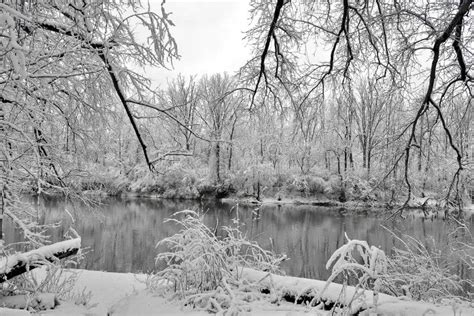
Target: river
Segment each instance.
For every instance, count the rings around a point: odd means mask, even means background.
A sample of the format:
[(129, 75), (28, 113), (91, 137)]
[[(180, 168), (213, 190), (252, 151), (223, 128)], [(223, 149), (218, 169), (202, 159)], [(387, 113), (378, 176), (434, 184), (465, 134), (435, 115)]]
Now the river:
[[(447, 246), (449, 238), (454, 239), (453, 235), (448, 237), (447, 232), (452, 231), (455, 224), (434, 216), (427, 219), (412, 212), (406, 219), (400, 219), (384, 222), (384, 217), (374, 212), (354, 212), (331, 208), (286, 205), (276, 206), (248, 207), (224, 204), (216, 201), (197, 202), (189, 201), (108, 198), (99, 206), (87, 206), (82, 203), (66, 203), (58, 199), (42, 200), (38, 205), (39, 223), (44, 224), (58, 223), (58, 227), (50, 231), (52, 241), (60, 241), (69, 227), (73, 227), (82, 237), (82, 243), (86, 250), (85, 258), (80, 264), (80, 268), (113, 272), (150, 272), (155, 270), (156, 242), (177, 232), (178, 226), (163, 222), (175, 212), (185, 209), (201, 210), (204, 214), (204, 221), (210, 227), (233, 224), (238, 219), (242, 229), (249, 239), (257, 241), (263, 248), (286, 254), (290, 259), (284, 262), (282, 268), (288, 275), (319, 279), (326, 279), (330, 273), (324, 266), (332, 253), (345, 242), (344, 232), (352, 239), (363, 239), (389, 253), (397, 243), (396, 238), (381, 225), (398, 234), (408, 234), (422, 241), (429, 247), (436, 245), (440, 248)], [(21, 241), (21, 235), (19, 231), (4, 223), (5, 238), (7, 243)], [(460, 264), (456, 269), (462, 278), (472, 278), (473, 274)], [(472, 233), (473, 216), (469, 221)]]

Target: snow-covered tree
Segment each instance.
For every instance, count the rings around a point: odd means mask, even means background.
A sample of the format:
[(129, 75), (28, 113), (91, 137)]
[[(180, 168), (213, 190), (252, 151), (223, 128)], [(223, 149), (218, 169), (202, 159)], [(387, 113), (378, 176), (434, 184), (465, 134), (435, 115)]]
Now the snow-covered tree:
[(7, 0), (0, 3), (0, 130), (1, 136), (0, 159), (2, 212), (22, 227), (27, 238), (41, 242), (44, 238), (30, 229), (36, 224), (26, 221), (28, 208), (18, 207), (17, 193), (27, 184), (38, 193), (63, 189), (68, 174), (67, 165), (63, 163), (67, 158), (56, 136), (64, 132), (80, 136), (78, 120), (85, 129), (96, 128), (102, 125), (100, 117), (109, 111), (123, 110), (135, 133), (148, 166), (153, 168), (141, 130), (135, 119), (136, 104), (150, 98), (150, 81), (135, 70), (145, 66), (167, 67), (178, 56), (176, 43), (169, 30), (173, 25), (163, 5), (164, 1), (159, 12), (153, 12), (148, 4), (140, 1), (103, 1), (81, 0), (57, 1), (53, 0), (23, 1)]
[[(416, 189), (410, 174), (417, 159), (413, 153), (423, 138), (418, 131), (424, 119), (430, 127), (439, 126), (453, 159), (448, 169), (453, 176), (447, 186), (446, 199), (460, 203), (460, 194), (467, 163), (466, 136), (457, 133), (458, 124), (449, 120), (451, 113), (448, 106), (450, 99), (457, 99), (466, 117), (472, 104), (473, 77), (472, 72), (474, 61), (472, 50), (474, 39), (471, 30), (473, 25), (472, 10), (472, 0), (450, 1), (386, 1), (382, 0), (364, 1), (320, 1), (316, 0), (292, 1), (281, 0), (271, 1), (252, 0), (250, 5), (253, 23), (247, 34), (250, 43), (254, 49), (254, 56), (243, 69), (253, 90), (251, 107), (255, 106), (259, 95), (279, 95), (283, 90), (297, 109), (313, 98), (327, 98), (328, 91), (350, 89), (359, 81), (361, 73), (369, 72), (374, 81), (370, 89), (374, 90), (387, 82), (395, 88), (402, 89), (410, 112), (405, 126), (399, 129), (397, 137), (404, 140), (405, 144), (395, 155), (395, 165), (401, 165), (407, 190), (407, 204)], [(363, 140), (363, 150), (368, 150), (368, 144)], [(367, 166), (367, 152), (364, 161)]]

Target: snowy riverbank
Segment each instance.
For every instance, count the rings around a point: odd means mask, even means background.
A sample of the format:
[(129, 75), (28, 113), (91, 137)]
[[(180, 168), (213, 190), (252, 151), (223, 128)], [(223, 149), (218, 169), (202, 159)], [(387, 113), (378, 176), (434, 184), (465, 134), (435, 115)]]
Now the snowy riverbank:
[[(64, 277), (77, 272), (77, 279), (73, 291), (77, 293), (90, 293), (90, 301), (85, 305), (78, 305), (71, 301), (62, 301), (56, 308), (39, 312), (38, 315), (209, 315), (204, 311), (191, 310), (183, 308), (181, 302), (173, 302), (149, 292), (146, 288), (147, 276), (143, 274), (117, 273), (71, 269), (64, 272)], [(241, 275), (250, 282), (258, 282), (262, 288), (272, 289), (270, 294), (255, 293), (248, 293), (259, 298), (249, 303), (251, 309), (249, 315), (305, 315), (311, 312), (314, 315), (330, 315), (328, 311), (312, 309), (300, 304), (294, 304), (286, 301), (281, 297), (288, 296), (300, 296), (310, 293), (320, 293), (326, 282), (322, 281), (291, 277), (278, 276), (246, 268)], [(474, 315), (474, 306), (466, 304), (436, 305), (428, 303), (411, 301), (407, 299), (396, 298), (388, 295), (379, 294), (376, 311), (373, 302), (373, 294), (370, 290), (363, 296), (359, 298), (361, 308), (365, 310), (359, 315), (368, 315), (372, 312), (382, 315), (424, 315), (428, 313), (432, 315)], [(332, 284), (324, 293), (323, 297), (326, 302), (338, 300), (342, 286), (338, 284)], [(35, 315), (25, 311), (0, 309), (0, 315)], [(33, 272), (40, 278), (45, 275), (45, 267)], [(347, 297), (350, 298), (355, 289), (349, 286), (346, 291)], [(276, 295), (281, 298), (275, 299)]]

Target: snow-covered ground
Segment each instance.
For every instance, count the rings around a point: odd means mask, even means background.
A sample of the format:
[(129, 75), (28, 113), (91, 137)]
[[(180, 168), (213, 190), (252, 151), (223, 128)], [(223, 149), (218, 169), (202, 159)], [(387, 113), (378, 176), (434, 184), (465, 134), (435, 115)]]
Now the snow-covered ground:
[[(80, 270), (69, 270), (64, 274), (79, 273), (74, 289), (78, 294), (85, 289), (91, 292), (91, 298), (87, 306), (77, 305), (73, 302), (63, 302), (54, 309), (40, 312), (40, 315), (194, 315), (209, 315), (206, 311), (185, 310), (180, 302), (171, 302), (164, 298), (153, 294), (147, 291), (145, 283), (147, 276), (142, 274), (120, 273)], [(379, 295), (377, 310), (367, 310), (360, 315), (450, 315), (474, 315), (474, 307), (467, 304), (445, 306), (399, 299), (388, 295)], [(318, 293), (325, 285), (324, 281), (313, 280), (300, 278), (271, 275), (267, 273), (249, 269), (243, 270), (243, 276), (250, 281), (257, 281), (264, 286), (284, 292), (298, 294), (307, 293), (310, 288)], [(281, 315), (329, 315), (328, 311), (316, 310), (283, 301), (273, 304), (264, 300), (255, 300), (250, 304), (251, 310), (248, 315), (276, 316)], [(324, 297), (329, 300), (338, 298), (342, 286), (334, 283), (325, 292)], [(0, 315), (30, 315), (26, 311), (0, 309)], [(363, 303), (370, 307), (373, 303), (373, 293), (368, 291), (362, 299)], [(45, 269), (41, 268), (34, 271), (38, 276), (45, 275)], [(348, 289), (346, 293), (354, 291), (353, 287)]]
[[(79, 293), (83, 291), (85, 287), (92, 295), (88, 306), (83, 306), (75, 305), (74, 302), (62, 302), (55, 309), (39, 312), (39, 315), (129, 315), (204, 315), (209, 315), (209, 313), (202, 311), (184, 310), (179, 302), (171, 302), (162, 297), (154, 295), (145, 290), (146, 286), (145, 283), (147, 276), (143, 274), (117, 273), (71, 269), (69, 273), (80, 273), (74, 289)], [(304, 308), (295, 307), (290, 303), (278, 306), (269, 303), (265, 305), (260, 304), (254, 306), (252, 315), (272, 316), (285, 315), (298, 315), (305, 312)], [(0, 316), (30, 315), (29, 313), (17, 310), (9, 310), (0, 308)], [(45, 274), (44, 268), (33, 271), (40, 277)]]

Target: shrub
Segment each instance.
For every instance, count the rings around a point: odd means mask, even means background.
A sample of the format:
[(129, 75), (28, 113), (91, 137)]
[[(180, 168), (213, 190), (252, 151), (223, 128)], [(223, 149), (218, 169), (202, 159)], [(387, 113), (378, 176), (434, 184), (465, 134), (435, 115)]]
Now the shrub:
[(420, 241), (410, 236), (405, 235), (401, 238), (392, 233), (395, 239), (400, 242), (402, 246), (393, 248), (394, 253), (388, 262), (388, 267), (387, 274), (382, 277), (382, 284), (385, 292), (396, 296), (406, 296), (416, 300), (421, 300), (433, 302), (438, 302), (442, 299), (448, 299), (452, 298), (463, 299), (472, 299), (473, 281), (463, 280), (457, 275), (452, 272), (452, 261), (460, 261), (468, 267), (468, 270), (472, 270), (474, 266), (473, 258), (474, 248), (471, 243), (458, 243), (449, 245), (446, 249), (442, 250), (436, 247), (434, 243), (428, 248)]
[(340, 294), (345, 295), (347, 286), (350, 279), (355, 279), (357, 283), (352, 298), (342, 297), (339, 302), (348, 302), (349, 304), (343, 304), (342, 314), (356, 314), (364, 305), (362, 298), (365, 290), (373, 290), (374, 296), (374, 304), (376, 307), (381, 285), (380, 277), (385, 273), (387, 266), (387, 259), (385, 253), (381, 250), (374, 246), (369, 246), (366, 241), (354, 240), (349, 239), (346, 233), (347, 243), (342, 246), (333, 253), (327, 263), (326, 268), (329, 269), (332, 265), (332, 272), (319, 296), (314, 298), (313, 301), (320, 299), (329, 286), (337, 277), (342, 276), (343, 280), (343, 287)]
[(198, 191), (200, 196), (207, 195), (213, 195), (215, 191), (215, 186), (208, 181), (201, 181), (197, 186), (197, 191)]
[(307, 176), (306, 175), (305, 180), (307, 184), (307, 188), (310, 194), (323, 194), (327, 191), (328, 185), (326, 181), (322, 178), (318, 176)]
[[(351, 240), (346, 236), (348, 242), (335, 251), (327, 262), (326, 268), (332, 267), (332, 272), (319, 296), (314, 298), (311, 304), (321, 298), (328, 287), (336, 278), (342, 276), (343, 286), (340, 294), (342, 298), (339, 302), (348, 313), (356, 313), (363, 306), (363, 301), (359, 300), (362, 296), (365, 290), (373, 290), (374, 296), (374, 305), (376, 306), (379, 292), (397, 296), (405, 296), (411, 299), (427, 301), (433, 303), (439, 303), (446, 299), (454, 302), (461, 300), (472, 301), (472, 280), (463, 280), (451, 271), (448, 261), (455, 257), (466, 264), (469, 271), (473, 269), (472, 255), (474, 248), (471, 243), (456, 242), (449, 245), (450, 251), (448, 257), (445, 251), (443, 257), (440, 250), (430, 246), (431, 250), (415, 238), (408, 236), (399, 237), (392, 233), (397, 240), (402, 244), (402, 248), (394, 248), (394, 253), (391, 257), (387, 257), (384, 252), (373, 246), (369, 247), (366, 241)], [(357, 285), (354, 292), (346, 291), (346, 285), (354, 280)], [(463, 226), (455, 230), (455, 234), (465, 231), (467, 227)], [(346, 297), (347, 293), (351, 293), (352, 297)], [(344, 306), (343, 301), (350, 303)]]
[[(246, 310), (249, 299), (248, 294), (242, 289), (244, 285), (239, 276), (239, 268), (248, 267), (271, 272), (277, 272), (279, 263), (285, 258), (259, 247), (256, 243), (246, 240), (238, 228), (224, 227), (223, 230), (226, 237), (220, 239), (204, 224), (200, 215), (193, 211), (186, 210), (175, 214), (173, 218), (166, 221), (175, 223), (182, 227), (178, 233), (159, 242), (156, 247), (166, 247), (167, 251), (159, 253), (155, 260), (165, 262), (166, 268), (156, 274), (148, 280), (148, 288), (155, 291), (170, 291), (176, 294), (179, 299), (184, 299), (186, 304), (213, 312), (221, 312), (226, 310), (230, 314)], [(182, 219), (176, 218), (182, 215)]]
[(290, 175), (287, 179), (285, 188), (288, 193), (299, 193), (304, 195), (308, 197), (308, 196), (318, 194), (325, 194), (330, 192), (330, 187), (328, 183), (321, 177), (313, 175), (308, 175), (304, 176), (299, 176), (295, 177)]
[(343, 191), (343, 186), (342, 181), (340, 176), (337, 175), (333, 175), (328, 178), (328, 187), (326, 192), (327, 194), (332, 195), (339, 197), (341, 194), (342, 189)]

